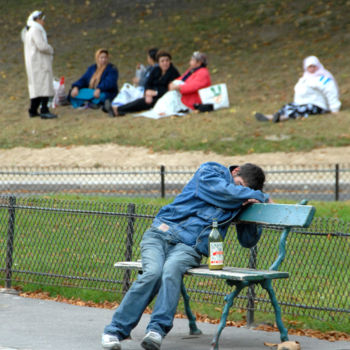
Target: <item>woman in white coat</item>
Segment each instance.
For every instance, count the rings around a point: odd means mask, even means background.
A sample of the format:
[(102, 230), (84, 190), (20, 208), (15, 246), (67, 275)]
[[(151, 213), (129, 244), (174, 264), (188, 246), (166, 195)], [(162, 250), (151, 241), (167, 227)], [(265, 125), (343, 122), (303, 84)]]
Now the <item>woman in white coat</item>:
[[(48, 105), (49, 97), (54, 95), (53, 84), (52, 62), (53, 58), (53, 50), (52, 46), (48, 44), (46, 32), (44, 28), (45, 17), (42, 11), (34, 11), (28, 18), (26, 27), (22, 33), (22, 39), (24, 43), (24, 49), (25, 63), (28, 80), (28, 85), (30, 100), (30, 108), (28, 112), (30, 117), (35, 117), (39, 116), (43, 119), (50, 119), (58, 117), (49, 111)], [(40, 105), (40, 113), (37, 112)]]
[(272, 115), (265, 115), (260, 113), (256, 113), (255, 116), (258, 121), (268, 121), (277, 122), (289, 119), (294, 119), (302, 117), (306, 118), (310, 115), (329, 113), (336, 113), (340, 110), (341, 104), (339, 97), (338, 87), (335, 79), (329, 71), (325, 69), (316, 56), (308, 56), (303, 62), (304, 74), (298, 81), (294, 88), (294, 99), (293, 103), (286, 104), (276, 113)]

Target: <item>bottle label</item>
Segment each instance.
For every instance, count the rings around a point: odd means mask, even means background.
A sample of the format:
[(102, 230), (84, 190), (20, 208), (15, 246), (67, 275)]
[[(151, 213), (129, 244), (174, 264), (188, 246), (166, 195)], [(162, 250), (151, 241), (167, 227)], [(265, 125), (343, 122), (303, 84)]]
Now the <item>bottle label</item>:
[(210, 265), (223, 265), (224, 261), (223, 242), (210, 242)]

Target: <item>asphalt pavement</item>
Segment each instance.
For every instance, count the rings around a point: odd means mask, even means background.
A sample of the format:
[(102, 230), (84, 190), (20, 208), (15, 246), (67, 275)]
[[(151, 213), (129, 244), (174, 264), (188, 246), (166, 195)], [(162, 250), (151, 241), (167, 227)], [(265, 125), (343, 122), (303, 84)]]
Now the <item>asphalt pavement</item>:
[[(0, 350), (101, 350), (100, 341), (104, 326), (111, 321), (113, 310), (79, 306), (47, 300), (26, 298), (3, 292), (0, 295)], [(188, 323), (186, 319), (175, 319), (173, 328), (163, 342), (161, 350), (191, 350), (210, 349), (210, 342), (218, 326), (206, 323), (198, 323), (198, 327), (202, 330), (203, 334), (199, 336), (190, 336), (188, 332)], [(259, 331), (247, 328), (226, 327), (222, 333), (220, 340), (220, 350), (258, 350), (271, 348), (264, 346), (264, 342), (280, 343), (279, 333)], [(302, 350), (350, 350), (350, 342), (341, 341), (337, 342), (330, 342), (307, 337), (290, 336), (290, 340), (295, 340), (300, 342)], [(131, 334), (131, 340), (122, 341), (122, 350), (141, 350), (140, 342), (144, 334), (146, 326), (149, 320), (149, 315), (145, 314), (138, 325)]]

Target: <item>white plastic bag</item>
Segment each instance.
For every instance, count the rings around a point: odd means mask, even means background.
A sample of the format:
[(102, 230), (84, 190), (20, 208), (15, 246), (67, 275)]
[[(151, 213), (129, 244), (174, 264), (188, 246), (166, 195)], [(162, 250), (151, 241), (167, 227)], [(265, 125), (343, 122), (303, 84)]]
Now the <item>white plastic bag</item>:
[(174, 90), (166, 92), (159, 100), (158, 100), (153, 108), (153, 111), (159, 115), (162, 116), (176, 115), (177, 113), (181, 111), (188, 110), (189, 108), (182, 103), (181, 99), (181, 95), (178, 91)]
[(114, 106), (121, 106), (128, 103), (140, 98), (142, 98), (144, 94), (144, 88), (140, 87), (136, 87), (128, 83), (125, 83), (118, 94), (114, 99), (112, 102), (113, 107)]
[(222, 84), (219, 84), (210, 86), (206, 88), (200, 89), (198, 92), (200, 96), (203, 105), (204, 104), (213, 104), (214, 111), (221, 108), (225, 108), (229, 107), (229, 99), (227, 89), (227, 87), (225, 83)]
[(64, 105), (66, 101), (65, 85), (65, 81), (64, 77), (61, 77), (60, 81), (56, 80), (53, 81), (54, 91), (54, 96), (52, 102), (52, 107), (55, 108), (60, 105)]
[(162, 118), (176, 115), (181, 116), (185, 115), (189, 108), (182, 103), (181, 98), (181, 94), (177, 91), (173, 90), (167, 92), (159, 99), (151, 110), (146, 111), (133, 115), (136, 117), (145, 117), (153, 119), (158, 119)]

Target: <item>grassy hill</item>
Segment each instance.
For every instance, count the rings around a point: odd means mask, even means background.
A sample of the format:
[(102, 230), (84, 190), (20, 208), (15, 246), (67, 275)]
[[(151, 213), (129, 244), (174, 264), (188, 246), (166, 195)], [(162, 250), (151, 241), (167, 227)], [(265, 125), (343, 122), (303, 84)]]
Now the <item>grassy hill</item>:
[[(0, 2), (0, 53), (0, 149), (18, 146), (34, 147), (79, 145), (111, 142), (126, 145), (140, 145), (155, 150), (209, 150), (227, 155), (261, 152), (308, 150), (325, 146), (342, 146), (350, 144), (350, 64), (350, 22), (347, 14), (350, 9), (350, 0), (329, 1), (225, 0), (219, 2), (214, 0), (137, 0), (131, 1), (63, 0), (59, 2), (32, 0), (4, 1)], [(129, 117), (111, 119), (100, 111), (78, 111), (68, 107), (58, 107), (58, 120), (29, 119), (27, 113), (29, 101), (20, 33), (28, 15), (35, 9), (44, 9), (47, 17), (46, 25), (49, 41), (55, 50), (54, 65), (55, 77), (65, 76), (67, 89), (94, 60), (94, 51), (103, 46), (110, 50), (113, 62), (120, 71), (119, 85), (131, 80), (137, 62), (144, 62), (147, 49), (154, 46), (169, 50), (173, 56), (173, 61), (181, 73), (185, 70), (192, 52), (199, 49), (209, 55), (209, 66), (214, 83), (227, 82), (232, 107), (218, 112), (157, 120)], [(336, 77), (340, 87), (343, 109), (339, 114), (311, 117), (305, 120), (274, 124), (256, 122), (253, 116), (254, 111), (273, 112), (285, 103), (292, 101), (294, 85), (302, 72), (302, 58), (312, 54), (317, 55), (321, 61)]]

